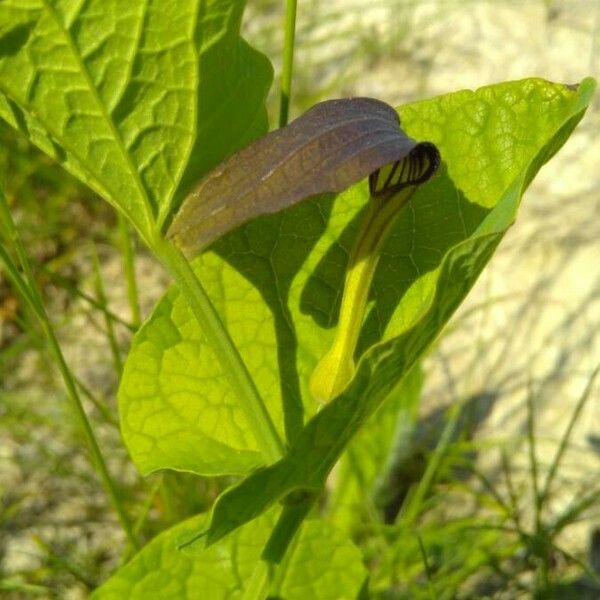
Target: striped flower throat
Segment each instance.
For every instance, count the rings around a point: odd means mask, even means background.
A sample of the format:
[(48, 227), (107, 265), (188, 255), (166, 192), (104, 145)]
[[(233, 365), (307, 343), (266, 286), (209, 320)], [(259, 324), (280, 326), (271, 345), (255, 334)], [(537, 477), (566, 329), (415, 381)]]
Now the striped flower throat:
[(310, 392), (319, 403), (326, 403), (342, 393), (354, 377), (356, 369), (354, 356), (359, 335), (364, 319), (372, 281), (383, 246), (401, 209), (406, 206), (418, 186), (427, 181), (434, 175), (440, 165), (440, 157), (436, 146), (428, 142), (418, 144), (404, 157), (373, 172), (369, 177), (370, 200), (349, 257), (336, 333), (331, 347), (318, 363), (310, 379)]

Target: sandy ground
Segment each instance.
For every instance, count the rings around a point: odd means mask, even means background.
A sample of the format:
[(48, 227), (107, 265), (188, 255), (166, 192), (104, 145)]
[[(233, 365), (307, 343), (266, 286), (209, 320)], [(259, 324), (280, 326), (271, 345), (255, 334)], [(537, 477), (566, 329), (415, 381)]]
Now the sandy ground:
[[(541, 174), (527, 194), (518, 221), (429, 360), (424, 415), (450, 402), (485, 394), (492, 396), (477, 435), (482, 440), (510, 439), (516, 466), (524, 464), (525, 398), (532, 393), (536, 410), (541, 463), (548, 462), (574, 407), (600, 357), (600, 113), (598, 101), (570, 141)], [(352, 0), (299, 2), (295, 114), (319, 98), (357, 94), (379, 97), (392, 104), (466, 87), (535, 75), (558, 81), (575, 82), (590, 74), (600, 78), (600, 1), (425, 1), (417, 3), (390, 0), (365, 3)], [(0, 444), (0, 484), (6, 489), (27, 489), (30, 521), (5, 536), (2, 569), (8, 574), (40, 567), (40, 548), (31, 534), (59, 536), (101, 559), (119, 532), (111, 517), (97, 510), (102, 501), (94, 495), (85, 466), (46, 425), (25, 445), (18, 435)], [(97, 391), (112, 393), (114, 384), (104, 358), (106, 352), (93, 325), (86, 322), (82, 311), (61, 328), (66, 352), (79, 376)], [(579, 482), (597, 483), (600, 472), (600, 387), (596, 383), (577, 427), (563, 476)], [(262, 2), (254, 10), (264, 10), (260, 17), (251, 16), (245, 28), (250, 42), (275, 57), (279, 47), (279, 16), (273, 2)], [(144, 310), (149, 310), (167, 279), (146, 257), (137, 264), (144, 282)], [(39, 411), (54, 421), (64, 421), (64, 410), (31, 393), (23, 403), (23, 410)], [(53, 499), (36, 497), (36, 489), (51, 489), (51, 472), (65, 460), (75, 472), (67, 475)], [(591, 527), (600, 523), (597, 509), (595, 521), (587, 521), (570, 531), (566, 544), (575, 551), (584, 548)], [(105, 274), (111, 282), (121, 279), (119, 259), (106, 253)], [(124, 290), (115, 283), (111, 305), (114, 310), (127, 314)], [(28, 371), (41, 369), (36, 357), (12, 383), (21, 395)], [(496, 453), (480, 453), (481, 464), (491, 475), (497, 471)], [(574, 486), (556, 498), (556, 510), (569, 503)], [(73, 586), (64, 598), (81, 598), (81, 587)], [(123, 454), (115, 456), (113, 467), (124, 468), (127, 460)], [(111, 431), (100, 432), (106, 444), (118, 441)]]

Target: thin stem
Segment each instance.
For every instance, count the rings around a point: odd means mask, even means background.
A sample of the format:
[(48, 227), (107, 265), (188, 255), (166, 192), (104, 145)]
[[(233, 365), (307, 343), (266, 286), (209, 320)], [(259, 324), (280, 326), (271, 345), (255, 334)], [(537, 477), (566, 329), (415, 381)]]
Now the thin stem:
[(501, 469), (503, 473), (510, 504), (510, 509), (509, 513), (510, 518), (514, 523), (517, 530), (522, 534), (524, 530), (521, 523), (521, 516), (517, 493), (514, 486), (511, 471), (511, 467), (509, 459), (505, 449), (502, 449), (501, 454)]
[(13, 592), (21, 593), (25, 597), (42, 596), (47, 598), (50, 597), (51, 590), (48, 587), (39, 585), (23, 583), (24, 582), (5, 578), (0, 581), (0, 591)]
[(292, 79), (296, 22), (297, 0), (287, 0), (285, 22), (285, 33), (280, 93), (280, 104), (279, 127), (285, 126), (288, 121)]
[(35, 537), (35, 541), (39, 547), (43, 550), (46, 555), (45, 557), (48, 563), (57, 570), (64, 569), (81, 582), (89, 589), (97, 588), (97, 582), (87, 576), (82, 567), (69, 558), (62, 556), (56, 552), (54, 550), (46, 541), (39, 537)]
[[(143, 503), (139, 514), (133, 524), (133, 531), (135, 535), (139, 537), (148, 519), (150, 512), (162, 485), (163, 485), (163, 476), (161, 473), (153, 483)], [(129, 561), (133, 552), (130, 546), (125, 549), (121, 557), (120, 563), (123, 564)]]
[[(112, 320), (106, 310), (103, 311), (105, 321), (106, 333), (110, 348), (116, 375), (118, 378), (121, 376), (123, 365), (118, 344), (116, 337)], [(97, 250), (94, 244), (92, 255), (97, 301), (104, 309), (107, 309), (108, 303), (101, 271)]]
[(284, 453), (284, 446), (267, 409), (243, 360), (211, 301), (188, 261), (171, 242), (158, 237), (152, 244), (153, 250), (173, 277), (197, 320), (222, 369), (226, 374), (245, 414), (258, 445), (269, 462), (276, 462)]
[(94, 406), (102, 415), (106, 422), (113, 427), (119, 428), (118, 420), (116, 419), (107, 405), (93, 394), (89, 388), (78, 378), (74, 376), (75, 381), (78, 387), (85, 397), (87, 397)]
[(162, 515), (162, 521), (170, 524), (174, 524), (176, 520), (176, 515), (172, 490), (172, 485), (170, 485), (166, 472), (162, 477), (160, 487), (158, 491), (159, 493), (162, 506), (161, 517)]
[(540, 496), (541, 502), (545, 502), (548, 498), (552, 484), (570, 440), (575, 425), (582, 412), (585, 405), (591, 394), (595, 380), (600, 370), (600, 365), (595, 368), (590, 378), (585, 389), (578, 401), (575, 408), (572, 413), (569, 422), (565, 431), (546, 477)]
[[(301, 518), (295, 531), (289, 541), (279, 562), (275, 564), (270, 562), (272, 572), (271, 583), (269, 593), (269, 598), (280, 598), (282, 588), (289, 570), (291, 562), (295, 553), (299, 543), (300, 535), (298, 531), (303, 523), (303, 518)], [(277, 530), (277, 525), (271, 536)], [(268, 560), (264, 558), (264, 552), (263, 551), (263, 560)]]
[(453, 406), (449, 411), (449, 418), (443, 430), (439, 441), (432, 455), (429, 460), (424, 474), (419, 482), (410, 498), (408, 505), (401, 514), (397, 524), (406, 527), (412, 527), (417, 519), (422, 509), (427, 495), (431, 489), (438, 475), (443, 460), (446, 455), (451, 443), (457, 427), (459, 417), (463, 408), (463, 402)]
[(427, 582), (428, 596), (429, 594), (430, 599), (435, 600), (436, 597), (433, 586), (433, 573), (430, 565), (428, 559), (426, 550), (424, 544), (420, 535), (416, 535), (425, 571)]
[(164, 483), (163, 475), (160, 474), (152, 486), (144, 502), (141, 510), (134, 524), (134, 531), (137, 535), (141, 532), (148, 518), (151, 509)]
[(135, 326), (115, 313), (109, 310), (94, 298), (88, 294), (79, 289), (80, 288), (67, 278), (53, 271), (46, 266), (41, 265), (41, 271), (51, 279), (70, 293), (80, 298), (90, 305), (95, 309), (100, 311), (104, 314), (106, 318), (110, 318), (114, 322), (116, 322), (125, 327), (133, 333), (137, 330), (137, 326)]
[(306, 517), (310, 512), (318, 497), (316, 493), (300, 493), (298, 498), (288, 499), (276, 524), (272, 531), (261, 556), (263, 560), (275, 564), (281, 563), (290, 545), (295, 538)]
[(19, 280), (18, 290), (27, 290), (22, 296), (30, 305), (39, 320), (52, 354), (61, 374), (68, 396), (77, 419), (83, 432), (94, 464), (101, 478), (102, 482), (121, 523), (130, 544), (135, 548), (139, 547), (126, 512), (117, 492), (117, 487), (109, 473), (104, 459), (78, 393), (74, 377), (67, 364), (57, 339), (51, 322), (47, 314), (26, 253), (11, 216), (4, 195), (0, 191), (0, 216), (10, 240), (13, 244), (23, 270), (25, 277), (21, 276), (9, 256), (4, 251), (0, 253), (0, 259), (4, 262), (8, 272)]
[(126, 279), (128, 300), (130, 309), (131, 321), (135, 328), (139, 327), (141, 320), (138, 289), (135, 273), (135, 262), (134, 245), (135, 239), (131, 229), (125, 217), (117, 210), (118, 219), (118, 223), (124, 271)]
[(63, 355), (51, 324), (49, 320), (44, 320), (43, 327), (49, 342), (51, 351), (59, 367), (69, 397), (72, 403), (76, 416), (83, 431), (93, 459), (106, 490), (117, 513), (129, 541), (134, 548), (139, 548), (137, 541), (133, 533), (129, 519), (119, 496), (115, 482), (110, 475), (101, 451), (76, 389), (76, 385)]
[(541, 513), (542, 505), (539, 487), (538, 470), (535, 433), (535, 415), (533, 391), (530, 386), (527, 396), (527, 433), (528, 449), (534, 506), (534, 517), (536, 534), (540, 534), (542, 530)]

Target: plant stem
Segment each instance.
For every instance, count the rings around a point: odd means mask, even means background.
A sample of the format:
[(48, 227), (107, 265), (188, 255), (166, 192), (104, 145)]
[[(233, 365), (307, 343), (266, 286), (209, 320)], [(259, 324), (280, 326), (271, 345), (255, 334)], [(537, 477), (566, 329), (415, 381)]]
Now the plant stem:
[[(298, 522), (298, 526), (289, 541), (279, 563), (271, 565), (272, 575), (270, 585), (270, 593), (269, 598), (280, 598), (285, 579), (288, 573), (293, 556), (296, 551), (300, 536), (299, 531), (305, 519), (301, 518)], [(264, 560), (264, 551), (263, 558)]]
[(152, 244), (153, 250), (173, 277), (197, 320), (223, 371), (226, 374), (245, 414), (258, 445), (269, 462), (276, 462), (284, 453), (283, 444), (267, 409), (235, 345), (204, 288), (187, 260), (172, 243), (159, 237)]
[(50, 346), (51, 351), (59, 368), (66, 388), (80, 426), (83, 431), (91, 453), (93, 461), (99, 473), (105, 488), (114, 507), (130, 544), (138, 550), (139, 546), (132, 530), (131, 524), (118, 494), (116, 485), (109, 473), (103, 456), (77, 391), (75, 383), (60, 347), (51, 324), (46, 315), (42, 322), (42, 326)]
[(285, 504), (281, 514), (262, 552), (261, 558), (266, 561), (275, 564), (281, 563), (290, 545), (304, 521), (310, 512), (319, 495), (312, 493), (300, 493), (298, 498), (288, 499), (288, 503)]
[(139, 547), (126, 512), (117, 492), (117, 487), (109, 473), (104, 459), (78, 393), (74, 377), (67, 364), (54, 331), (52, 324), (47, 314), (26, 253), (7, 206), (3, 193), (0, 191), (0, 215), (5, 226), (9, 239), (13, 244), (25, 276), (21, 276), (7, 253), (0, 247), (0, 258), (4, 263), (12, 279), (17, 278), (19, 290), (27, 290), (22, 296), (30, 305), (41, 325), (52, 354), (59, 369), (69, 398), (76, 417), (83, 432), (94, 464), (101, 478), (102, 482), (120, 521), (130, 544), (135, 548)]
[(118, 379), (121, 376), (123, 365), (117, 340), (112, 320), (108, 314), (108, 303), (101, 271), (97, 250), (95, 244), (92, 247), (92, 256), (95, 279), (96, 294), (98, 303), (103, 307), (103, 311), (105, 321), (106, 333), (110, 348), (113, 360), (113, 365)]
[(83, 396), (87, 397), (97, 410), (101, 413), (107, 424), (118, 429), (119, 427), (119, 423), (112, 413), (110, 409), (105, 402), (96, 397), (86, 385), (78, 378), (74, 376), (74, 379)]
[(574, 427), (586, 404), (591, 394), (595, 380), (600, 372), (600, 365), (595, 368), (590, 377), (584, 391), (580, 397), (572, 413), (566, 429), (562, 437), (559, 445), (547, 474), (545, 480), (540, 496), (542, 505), (548, 499), (551, 487), (563, 457), (571, 438)]
[(440, 439), (433, 453), (429, 459), (425, 472), (413, 492), (409, 499), (408, 504), (397, 520), (397, 524), (407, 528), (412, 527), (417, 519), (422, 510), (427, 495), (431, 489), (439, 473), (439, 469), (451, 443), (455, 433), (464, 402), (461, 402), (452, 406), (448, 412), (448, 420), (441, 434)]
[(137, 326), (135, 326), (115, 313), (110, 311), (93, 297), (79, 289), (73, 282), (50, 269), (46, 266), (42, 265), (40, 270), (51, 279), (70, 293), (80, 298), (97, 310), (101, 311), (104, 315), (112, 321), (118, 323), (126, 328), (133, 333), (137, 330)]
[(288, 121), (290, 99), (291, 97), (291, 85), (292, 79), (294, 50), (296, 19), (297, 0), (287, 0), (285, 22), (285, 33), (282, 72), (281, 74), (279, 127), (285, 126)]
[(125, 217), (117, 210), (119, 232), (123, 264), (127, 285), (127, 291), (132, 324), (137, 328), (141, 321), (138, 290), (135, 272), (134, 238), (130, 227)]
[(536, 450), (535, 425), (534, 394), (530, 384), (527, 396), (527, 432), (528, 450), (534, 507), (534, 515), (535, 531), (536, 535), (542, 534), (542, 524), (541, 515), (542, 505), (539, 484), (537, 456)]
[(425, 570), (427, 585), (428, 594), (431, 600), (435, 600), (436, 596), (433, 586), (433, 573), (427, 557), (427, 553), (424, 544), (420, 535), (416, 535), (423, 563)]

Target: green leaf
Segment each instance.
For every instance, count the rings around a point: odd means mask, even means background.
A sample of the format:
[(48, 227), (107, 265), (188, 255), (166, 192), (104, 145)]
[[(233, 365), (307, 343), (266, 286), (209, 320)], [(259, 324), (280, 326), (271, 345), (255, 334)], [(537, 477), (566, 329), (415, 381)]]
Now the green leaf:
[[(415, 139), (430, 139), (440, 147), (445, 166), (439, 176), (421, 188), (401, 212), (386, 243), (372, 285), (368, 312), (359, 337), (355, 359), (360, 360), (357, 376), (345, 394), (321, 410), (303, 430), (303, 421), (319, 408), (308, 392), (311, 373), (333, 341), (348, 256), (368, 198), (366, 181), (339, 195), (310, 199), (278, 213), (257, 218), (220, 239), (193, 264), (221, 311), (235, 341), (242, 344), (242, 354), (279, 428), (284, 424), (291, 450), (283, 461), (267, 470), (260, 471), (222, 497), (215, 510), (211, 540), (250, 519), (295, 488), (320, 488), (333, 464), (358, 429), (421, 356), (473, 284), (515, 215), (522, 192), (540, 166), (560, 147), (585, 110), (594, 86), (588, 79), (578, 89), (534, 79), (460, 92), (405, 106), (400, 112), (404, 129)], [(250, 434), (244, 415), (237, 411), (224, 376), (204, 354), (206, 345), (186, 306), (171, 293), (138, 334), (126, 365), (119, 398), (125, 440), (135, 461), (144, 472), (162, 468), (188, 469), (198, 473), (241, 473), (264, 463)], [(209, 407), (219, 418), (204, 424), (202, 416)], [(208, 445), (224, 450), (221, 456)], [(212, 438), (205, 447), (200, 438)]]
[(331, 524), (318, 520), (308, 520), (304, 524), (297, 540), (286, 555), (285, 571), (279, 588), (281, 597), (287, 600), (304, 600), (308, 598), (316, 598), (326, 600), (352, 599), (357, 597), (359, 591), (368, 574), (362, 563), (361, 553), (356, 546)]
[[(243, 412), (231, 390), (226, 375), (215, 361), (195, 319), (177, 288), (172, 288), (157, 306), (152, 315), (134, 338), (122, 377), (119, 393), (119, 405), (122, 434), (131, 456), (142, 473), (147, 474), (163, 467), (209, 475), (244, 473), (264, 462)], [(255, 288), (233, 268), (225, 265), (214, 255), (204, 255), (195, 262), (201, 266), (203, 280), (246, 364), (256, 378), (259, 389), (275, 422), (281, 424), (282, 420), (276, 357), (272, 350), (276, 342), (273, 316)]]
[(265, 517), (242, 529), (234, 535), (196, 557), (177, 548), (189, 532), (205, 523), (205, 516), (201, 515), (187, 520), (160, 534), (146, 545), (131, 561), (119, 569), (91, 595), (92, 600), (153, 599), (215, 599), (241, 597), (242, 582), (250, 578), (267, 534), (264, 527)]
[[(418, 191), (395, 225), (396, 231), (387, 242), (373, 286), (373, 306), (363, 326), (358, 351), (361, 358), (356, 376), (347, 390), (316, 414), (301, 432), (282, 461), (256, 472), (223, 494), (215, 506), (207, 540), (209, 544), (248, 521), (291, 492), (301, 489), (321, 490), (332, 467), (353, 436), (432, 343), (478, 277), (514, 218), (523, 192), (539, 168), (559, 149), (582, 116), (592, 97), (596, 83), (588, 79), (575, 88), (534, 79), (489, 86), (473, 92), (465, 91), (409, 105), (400, 111), (405, 130), (417, 139), (427, 137), (439, 146), (448, 170)], [(292, 310), (303, 355), (319, 356), (326, 351), (331, 336), (321, 335), (314, 323), (333, 325), (339, 289), (353, 218), (347, 208), (366, 202), (366, 190), (360, 185), (339, 196), (328, 224), (330, 228), (307, 259), (290, 295)], [(299, 361), (300, 382), (308, 380), (308, 361)], [(315, 283), (321, 291), (332, 290), (328, 305), (310, 286)]]
[(61, 0), (4, 1), (0, 4), (0, 116), (22, 131), (36, 144), (129, 217), (147, 241), (156, 235), (184, 187), (231, 151), (236, 149), (265, 128), (264, 98), (272, 77), (267, 59), (247, 47), (238, 36), (243, 0), (210, 0), (206, 2), (179, 0), (167, 3), (157, 0), (91, 0), (82, 4)]
[[(198, 545), (190, 550), (182, 551), (177, 546), (205, 523), (205, 516), (194, 517), (160, 534), (91, 595), (92, 600), (152, 599), (189, 600), (219, 600), (223, 598), (240, 599), (254, 571), (260, 563), (260, 553), (273, 522), (272, 516), (268, 514), (209, 549), (200, 549)], [(279, 595), (287, 600), (304, 600), (311, 597), (326, 600), (352, 599), (356, 597), (366, 575), (359, 550), (333, 526), (319, 521), (307, 521), (288, 557), (282, 573), (278, 573)]]
[(422, 369), (418, 363), (389, 395), (384, 403), (375, 411), (350, 443), (341, 457), (336, 469), (336, 476), (332, 484), (332, 491), (329, 497), (327, 514), (334, 524), (346, 531), (352, 531), (354, 526), (371, 517), (375, 511), (380, 511), (385, 507), (381, 504), (388, 501), (389, 489), (397, 488), (393, 481), (389, 481), (389, 474), (394, 472), (395, 461), (404, 457), (407, 451), (411, 451), (412, 433), (417, 421), (423, 380)]

